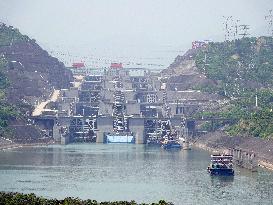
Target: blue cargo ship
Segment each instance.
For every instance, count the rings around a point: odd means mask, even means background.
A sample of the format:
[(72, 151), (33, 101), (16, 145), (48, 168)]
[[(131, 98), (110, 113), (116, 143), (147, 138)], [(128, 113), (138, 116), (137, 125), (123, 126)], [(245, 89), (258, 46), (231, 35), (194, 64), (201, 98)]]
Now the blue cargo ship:
[(181, 149), (182, 147), (181, 145), (178, 141), (174, 140), (167, 140), (163, 142), (162, 147), (162, 148), (167, 149)]
[(219, 155), (211, 155), (211, 162), (207, 169), (208, 173), (211, 175), (229, 176), (234, 176), (233, 163), (233, 156), (231, 155), (227, 155), (221, 154), (223, 155), (217, 154)]

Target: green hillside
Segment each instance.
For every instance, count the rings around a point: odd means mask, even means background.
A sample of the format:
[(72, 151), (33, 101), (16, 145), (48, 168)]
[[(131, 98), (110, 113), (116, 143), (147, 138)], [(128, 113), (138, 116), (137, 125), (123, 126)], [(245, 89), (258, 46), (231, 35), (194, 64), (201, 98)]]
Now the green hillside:
[[(8, 67), (8, 61), (4, 57), (3, 53), (0, 52), (0, 136), (6, 136), (10, 134), (11, 134), (11, 129), (8, 128), (8, 123), (11, 119), (12, 120), (21, 116), (20, 111), (22, 107), (18, 105), (14, 105), (7, 101), (6, 96), (7, 92), (7, 88), (10, 86), (10, 82), (6, 74)], [(0, 24), (0, 49), (6, 47), (7, 47), (14, 43), (21, 42), (26, 42), (31, 40), (26, 36), (21, 34), (18, 29), (14, 28), (11, 26), (7, 26), (4, 24)]]
[(4, 72), (6, 68), (7, 63), (4, 58), (0, 58), (0, 135), (2, 131), (3, 132), (4, 132), (8, 131), (6, 129), (8, 125), (8, 120), (16, 117), (18, 114), (15, 110), (13, 106), (11, 106), (8, 102), (7, 103), (5, 98), (6, 90), (6, 89), (9, 85), (9, 81)]
[[(199, 70), (209, 78), (215, 81), (217, 85), (210, 87), (200, 87), (201, 90), (213, 93), (217, 93), (231, 99), (231, 104), (214, 113), (204, 113), (202, 114), (233, 118), (236, 119), (234, 124), (226, 129), (231, 134), (250, 135), (258, 137), (273, 137), (273, 64), (273, 38), (265, 37), (253, 38), (245, 38), (236, 40), (217, 43), (211, 43), (204, 49), (199, 51), (196, 57), (196, 64)], [(256, 95), (257, 97), (258, 106), (256, 106)], [(221, 122), (218, 126), (222, 126)]]
[(1, 24), (1, 21), (0, 23), (0, 46), (8, 46), (12, 43), (17, 42), (25, 42), (31, 40), (26, 35), (22, 35), (17, 28), (15, 28), (11, 26), (6, 26), (5, 24)]

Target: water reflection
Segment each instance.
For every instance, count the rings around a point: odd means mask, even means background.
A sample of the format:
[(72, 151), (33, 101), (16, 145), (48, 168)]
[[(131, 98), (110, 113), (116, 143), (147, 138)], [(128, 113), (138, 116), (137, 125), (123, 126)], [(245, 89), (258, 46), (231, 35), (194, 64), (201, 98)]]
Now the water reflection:
[(231, 186), (234, 181), (234, 176), (210, 176), (211, 180), (211, 186), (215, 188), (222, 188), (227, 186)]
[(213, 204), (218, 203), (227, 204), (238, 204), (238, 200), (241, 204), (258, 204), (270, 204), (270, 198), (273, 194), (273, 173), (261, 170), (257, 173), (252, 173), (248, 171), (237, 169), (234, 177), (212, 177), (207, 173), (206, 169), (210, 161), (210, 157), (209, 153), (199, 150), (166, 151), (158, 147), (150, 147), (142, 145), (81, 144), (70, 144), (72, 145), (28, 148), (24, 148), (0, 152), (0, 191), (8, 191), (31, 192), (48, 197), (53, 197), (62, 198), (67, 196), (71, 196), (83, 198), (92, 198), (100, 201), (111, 200), (135, 200), (139, 202), (153, 202), (162, 199), (173, 202), (179, 205), (183, 202), (183, 204)]

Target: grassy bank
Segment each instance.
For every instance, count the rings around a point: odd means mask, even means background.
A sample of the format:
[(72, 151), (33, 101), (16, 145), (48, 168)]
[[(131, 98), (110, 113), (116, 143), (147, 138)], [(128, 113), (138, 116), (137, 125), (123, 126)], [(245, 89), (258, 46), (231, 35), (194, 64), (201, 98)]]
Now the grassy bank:
[(160, 202), (148, 204), (144, 203), (139, 204), (134, 201), (125, 201), (105, 202), (98, 202), (95, 200), (87, 199), (89, 200), (82, 200), (78, 198), (73, 198), (69, 197), (61, 200), (55, 199), (48, 199), (41, 197), (39, 197), (34, 194), (27, 194), (8, 192), (0, 192), (0, 204), (7, 205), (5, 204), (20, 205), (24, 204), (33, 205), (172, 205), (172, 203), (166, 202), (163, 200), (158, 201)]

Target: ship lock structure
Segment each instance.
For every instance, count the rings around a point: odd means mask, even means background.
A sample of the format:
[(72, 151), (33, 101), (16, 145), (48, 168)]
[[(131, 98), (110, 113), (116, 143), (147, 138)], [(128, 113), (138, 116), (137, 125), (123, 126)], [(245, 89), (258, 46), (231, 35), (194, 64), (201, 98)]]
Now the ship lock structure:
[(169, 137), (186, 135), (194, 135), (195, 129), (195, 121), (188, 118), (205, 103), (193, 99), (184, 99), (189, 95), (187, 91), (177, 91), (169, 88), (160, 74), (152, 72), (146, 69), (136, 68), (127, 69), (121, 68), (100, 70), (98, 73), (92, 72), (87, 73), (78, 85), (65, 90), (61, 90), (58, 100), (52, 104), (48, 105), (48, 109), (38, 116), (35, 116), (34, 121), (48, 131), (49, 135), (52, 135), (55, 141), (64, 144), (71, 142), (89, 142), (106, 143), (115, 142), (136, 143), (140, 144), (145, 143), (156, 143), (163, 137)]

